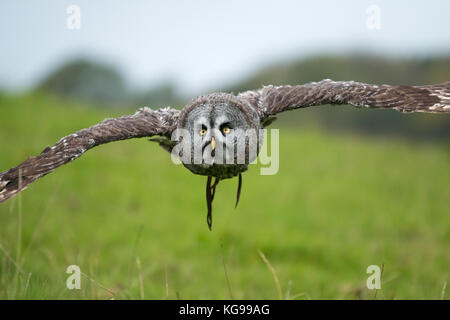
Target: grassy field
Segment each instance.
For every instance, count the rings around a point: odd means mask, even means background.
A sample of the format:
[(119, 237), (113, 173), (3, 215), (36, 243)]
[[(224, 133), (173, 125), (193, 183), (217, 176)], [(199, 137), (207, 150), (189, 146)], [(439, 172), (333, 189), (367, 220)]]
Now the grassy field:
[[(312, 127), (297, 130), (280, 129), (280, 171), (274, 176), (261, 176), (256, 164), (244, 175), (243, 191), (238, 209), (234, 209), (237, 180), (225, 180), (218, 186), (213, 213), (213, 231), (209, 231), (206, 224), (205, 179), (173, 164), (168, 153), (143, 139), (110, 144), (92, 150), (83, 157), (36, 182), (19, 196), (0, 205), (0, 299), (141, 299), (278, 299), (280, 295), (272, 274), (258, 252), (262, 252), (276, 271), (283, 299), (429, 299), (450, 298), (450, 292), (442, 292), (450, 273), (450, 150), (448, 141), (440, 144), (414, 143), (402, 140), (336, 135)], [(0, 171), (15, 165), (67, 134), (124, 112), (90, 108), (44, 96), (4, 97), (0, 98)], [(377, 292), (366, 289), (366, 268), (372, 264), (384, 266), (382, 288)], [(80, 266), (83, 276), (81, 290), (67, 290), (65, 269), (72, 264)]]

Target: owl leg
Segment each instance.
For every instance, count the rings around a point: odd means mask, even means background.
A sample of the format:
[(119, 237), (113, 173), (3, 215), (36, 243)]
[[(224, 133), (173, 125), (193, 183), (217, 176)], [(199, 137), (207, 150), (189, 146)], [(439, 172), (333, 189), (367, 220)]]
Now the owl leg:
[(212, 226), (212, 203), (214, 198), (216, 186), (217, 186), (220, 180), (219, 178), (216, 178), (213, 185), (211, 187), (212, 177), (210, 176), (209, 175), (207, 179), (206, 190), (207, 210), (208, 210), (207, 217), (207, 223), (210, 230), (211, 230)]
[(220, 180), (219, 178), (216, 178), (214, 183), (211, 188), (212, 190), (212, 196), (211, 203), (214, 199), (216, 187), (218, 184)]
[(242, 175), (240, 172), (239, 176), (238, 185), (237, 193), (237, 197), (235, 207), (236, 208), (239, 202), (241, 192), (242, 184)]

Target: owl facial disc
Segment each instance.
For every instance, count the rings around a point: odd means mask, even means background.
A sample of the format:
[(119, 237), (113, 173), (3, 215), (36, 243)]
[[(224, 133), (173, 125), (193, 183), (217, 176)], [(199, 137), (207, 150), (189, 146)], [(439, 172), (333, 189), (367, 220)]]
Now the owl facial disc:
[(178, 136), (174, 137), (177, 142), (175, 153), (180, 158), (185, 167), (195, 174), (225, 179), (237, 176), (248, 169), (248, 164), (256, 159), (263, 140), (260, 121), (257, 113), (245, 102), (230, 94), (220, 93), (199, 97), (195, 99), (183, 109), (177, 129)]

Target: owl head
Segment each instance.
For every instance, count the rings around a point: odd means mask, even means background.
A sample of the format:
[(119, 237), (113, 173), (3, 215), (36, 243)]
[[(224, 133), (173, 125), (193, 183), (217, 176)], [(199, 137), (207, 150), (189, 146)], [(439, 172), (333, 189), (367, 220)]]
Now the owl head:
[(185, 167), (194, 173), (224, 179), (236, 176), (240, 173), (247, 170), (249, 163), (256, 159), (263, 140), (260, 121), (257, 112), (246, 102), (230, 94), (222, 93), (216, 93), (198, 97), (192, 100), (182, 111), (175, 138), (179, 144), (179, 155)]

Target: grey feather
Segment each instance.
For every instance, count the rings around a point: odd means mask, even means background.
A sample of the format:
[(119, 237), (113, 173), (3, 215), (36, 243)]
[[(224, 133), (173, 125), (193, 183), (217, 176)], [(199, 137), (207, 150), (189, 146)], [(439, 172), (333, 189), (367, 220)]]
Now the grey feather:
[[(4, 201), (26, 188), (29, 184), (59, 167), (76, 159), (90, 149), (106, 143), (134, 138), (160, 136), (151, 140), (159, 143), (164, 149), (171, 151), (177, 142), (170, 139), (175, 129), (188, 129), (192, 134), (192, 145), (203, 145), (202, 153), (211, 154), (211, 150), (205, 149), (211, 142), (211, 134), (200, 138), (194, 122), (204, 119), (211, 132), (216, 132), (217, 139), (228, 147), (235, 147), (237, 135), (229, 134), (233, 139), (217, 135), (220, 123), (225, 121), (235, 126), (235, 129), (254, 129), (258, 131), (273, 122), (277, 113), (295, 109), (326, 104), (342, 105), (349, 104), (357, 107), (376, 108), (388, 108), (403, 112), (450, 113), (450, 82), (435, 85), (411, 86), (375, 85), (351, 81), (334, 81), (328, 80), (293, 86), (266, 86), (258, 90), (242, 92), (237, 96), (226, 93), (215, 93), (195, 98), (180, 111), (170, 108), (155, 110), (143, 107), (133, 115), (125, 116), (115, 119), (108, 119), (96, 125), (67, 136), (61, 139), (52, 147), (47, 146), (38, 156), (32, 157), (15, 167), (0, 173), (0, 202)], [(221, 179), (232, 178), (247, 170), (248, 163), (234, 163), (228, 164), (203, 164), (182, 163), (193, 173)], [(259, 152), (263, 137), (258, 135), (257, 150)]]
[(64, 137), (57, 142), (53, 147), (46, 147), (37, 157), (31, 157), (19, 165), (4, 172), (0, 173), (0, 202), (4, 201), (26, 188), (29, 184), (51, 172), (61, 166), (76, 159), (90, 149), (103, 144), (121, 140), (158, 135), (170, 136), (171, 132), (175, 129), (180, 111), (169, 108), (154, 110), (147, 108), (142, 108), (133, 115), (129, 116), (125, 116), (115, 119), (108, 119), (94, 126)]
[(328, 104), (349, 104), (356, 107), (375, 108), (386, 108), (404, 112), (450, 113), (450, 82), (435, 85), (417, 86), (374, 85), (351, 81), (334, 81), (328, 79), (318, 82), (314, 82), (302, 85), (292, 86), (266, 86), (259, 90), (243, 92), (238, 97), (250, 103), (260, 114), (261, 119), (282, 112), (299, 108)]

